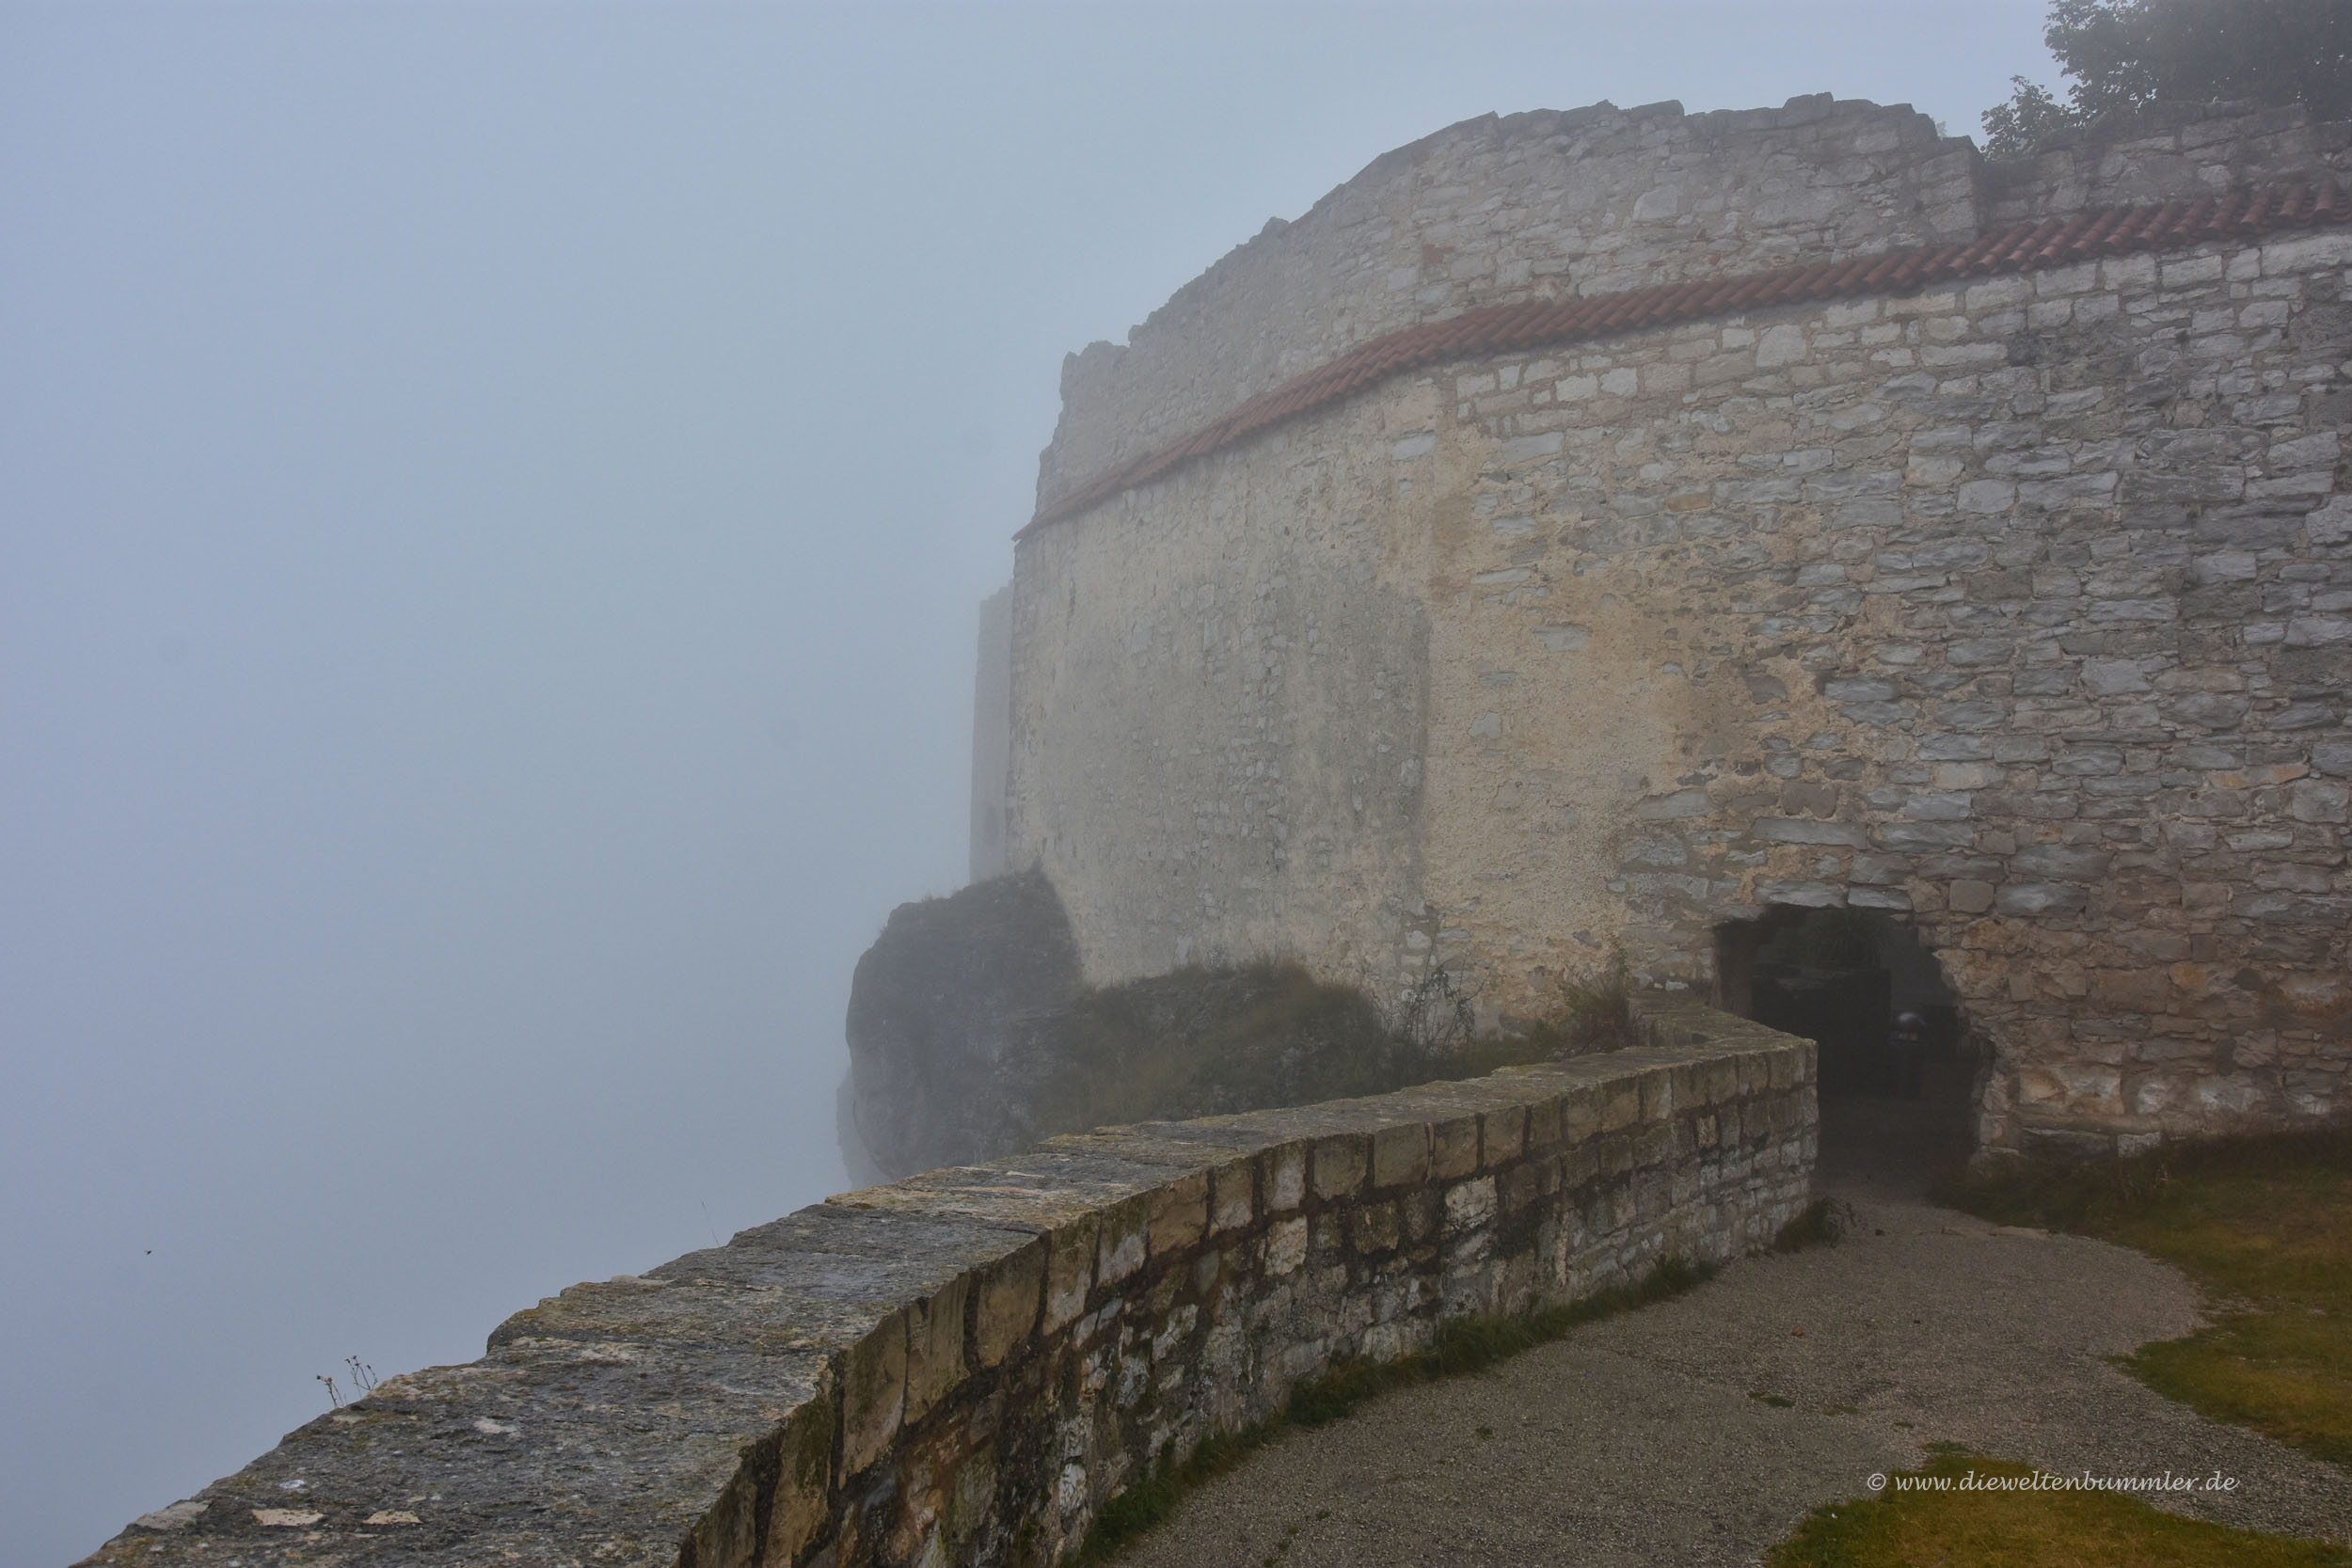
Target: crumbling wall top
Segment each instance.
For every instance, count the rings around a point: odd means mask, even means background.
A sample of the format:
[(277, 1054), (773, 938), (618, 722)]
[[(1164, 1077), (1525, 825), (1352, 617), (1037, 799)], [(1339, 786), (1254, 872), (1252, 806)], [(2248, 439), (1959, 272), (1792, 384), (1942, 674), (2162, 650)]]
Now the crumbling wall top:
[(2155, 106), (2126, 124), (2066, 133), (2035, 157), (1984, 163), (1981, 179), (1988, 223), (2010, 222), (2123, 204), (2205, 197), (2292, 177), (2312, 177), (2352, 170), (2352, 123), (2314, 120), (2300, 104), (2267, 109), (2248, 104), (2216, 103)]
[(1061, 420), (1041, 462), (1039, 511), (1295, 377), (1385, 334), (1483, 308), (1558, 301), (1976, 238), (1990, 228), (2119, 204), (2216, 196), (2254, 185), (2352, 171), (2352, 125), (2313, 121), (2302, 109), (2221, 104), (2168, 110), (2104, 133), (2075, 135), (2035, 159), (1988, 164), (1966, 137), (1946, 137), (1912, 108), (1821, 95), (1793, 99), (1780, 108), (1687, 114), (1673, 102), (1623, 110), (1610, 104), (1469, 119), (1381, 156), (1292, 223), (1278, 219), (1173, 294), (1120, 345), (1097, 342), (1064, 361)]
[(1064, 362), (1062, 420), (1041, 466), (1041, 501), (1218, 415), (1237, 403), (1380, 334), (1481, 307), (1553, 300), (1972, 235), (1979, 224), (1973, 148), (1911, 109), (1819, 94), (1772, 109), (1686, 114), (1676, 102), (1622, 109), (1611, 104), (1468, 119), (1378, 158), (1294, 222), (1276, 220), (1179, 291), (1118, 345), (1097, 342)]

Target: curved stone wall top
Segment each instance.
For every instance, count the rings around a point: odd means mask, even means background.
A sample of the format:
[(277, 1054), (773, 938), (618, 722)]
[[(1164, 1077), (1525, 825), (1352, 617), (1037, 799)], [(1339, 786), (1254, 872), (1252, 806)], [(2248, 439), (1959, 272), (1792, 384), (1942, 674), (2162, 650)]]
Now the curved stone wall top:
[(1126, 347), (1098, 342), (1064, 361), (1061, 422), (1041, 466), (1041, 503), (1376, 335), (1479, 307), (1549, 300), (1972, 235), (1979, 224), (1972, 144), (1938, 135), (1931, 120), (1911, 109), (1820, 95), (1767, 109), (1687, 115), (1675, 102), (1622, 110), (1611, 104), (1469, 119), (1379, 158), (1294, 222), (1272, 221), (1131, 330)]

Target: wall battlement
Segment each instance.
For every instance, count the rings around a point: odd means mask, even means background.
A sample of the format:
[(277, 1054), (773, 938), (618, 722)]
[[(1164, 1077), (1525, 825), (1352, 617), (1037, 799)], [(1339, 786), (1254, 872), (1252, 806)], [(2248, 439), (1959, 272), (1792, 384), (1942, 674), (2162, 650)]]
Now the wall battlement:
[(1567, 1301), (1641, 1276), (1661, 1259), (1722, 1260), (1769, 1242), (1804, 1203), (1816, 1140), (1813, 1046), (1662, 996), (1645, 1003), (1651, 1047), (1364, 1100), (1058, 1138), (1026, 1154), (841, 1196), (638, 1276), (574, 1287), (501, 1324), (481, 1361), (392, 1378), (194, 1497), (144, 1516), (86, 1561), (107, 1568), (283, 1568), (327, 1560), (383, 1567), (459, 1561), (758, 1568), (923, 1563), (1045, 1565), (1066, 1557), (1105, 1502), (1162, 1457), (1276, 1412), (1295, 1387), (1348, 1356), (1392, 1358), (1429, 1345), (1442, 1319)]

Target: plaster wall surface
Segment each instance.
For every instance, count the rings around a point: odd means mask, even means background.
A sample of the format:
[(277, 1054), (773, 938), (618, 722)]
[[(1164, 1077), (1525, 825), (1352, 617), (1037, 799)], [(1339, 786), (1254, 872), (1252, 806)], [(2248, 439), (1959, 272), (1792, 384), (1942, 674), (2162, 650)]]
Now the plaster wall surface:
[[(1364, 473), (1318, 451), (1303, 464), (1221, 465), (1185, 483), (1188, 526), (1172, 527), (1150, 505), (1102, 517), (1103, 527), (1045, 532), (1025, 546), (1015, 612), (1016, 691), (1009, 835), (1023, 864), (1042, 863), (1063, 895), (1089, 979), (1149, 975), (1197, 959), (1296, 953), (1328, 972), (1350, 974), (1386, 962), (1422, 906), (1418, 818), (1425, 742), (1429, 620), (1420, 593), (1430, 542), (1383, 504), (1387, 469)], [(1348, 417), (1383, 424), (1390, 411), (1368, 407)], [(1385, 455), (1378, 429), (1365, 438)]]
[[(2344, 853), (2352, 787), (2352, 501), (2341, 478), (2352, 355), (2351, 233), (2332, 229), (2211, 242), (1899, 293), (1741, 313), (1399, 375), (1024, 535), (1016, 563), (1011, 861), (1045, 870), (1069, 906), (1089, 978), (1128, 978), (1197, 956), (1281, 952), (1386, 991), (1439, 968), (1474, 990), (1486, 1023), (1542, 1010), (1558, 976), (1592, 968), (1615, 937), (1649, 980), (1710, 990), (1716, 925), (1779, 904), (1875, 908), (1915, 926), (1996, 1054), (1980, 1129), (1993, 1143), (2213, 1130), (2345, 1116), (2352, 886)], [(1968, 187), (2030, 188), (2055, 203), (2333, 166), (2346, 135), (2287, 115), (2177, 128), (2137, 149), (2079, 149), (1991, 179), (1963, 148)], [(1446, 158), (1492, 153), (1502, 193), (1517, 189), (1523, 120), (1455, 129), (1369, 171), (1299, 224), (1418, 192)], [(1759, 187), (1705, 156), (1788, 156), (1764, 140), (1715, 136), (1677, 166), (1683, 192)], [(1295, 341), (1327, 342), (1367, 275), (1344, 269)], [(1099, 393), (1120, 409), (1196, 395), (1190, 371)], [(1466, 175), (1427, 219), (1447, 232), (1482, 193)], [(1836, 104), (1817, 126), (1903, 126), (1903, 116)], [(1163, 366), (1216, 363), (1216, 341), (1153, 349)], [(1692, 235), (1712, 266), (1747, 259)], [(1259, 286), (1227, 279), (1244, 314)], [(1591, 161), (1546, 166), (1573, 183)], [(1919, 188), (1907, 164), (1883, 188)]]

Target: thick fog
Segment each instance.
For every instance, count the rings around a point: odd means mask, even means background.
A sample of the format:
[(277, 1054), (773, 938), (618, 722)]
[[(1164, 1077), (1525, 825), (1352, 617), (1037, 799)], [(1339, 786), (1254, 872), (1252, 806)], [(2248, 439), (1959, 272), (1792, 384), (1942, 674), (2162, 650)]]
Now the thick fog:
[(107, 4), (0, 8), (0, 1568), (56, 1565), (242, 1463), (326, 1406), (319, 1374), (469, 1359), (500, 1318), (574, 1280), (642, 1269), (838, 1189), (833, 1114), (850, 968), (893, 905), (962, 881), (975, 603), (1007, 576), (1068, 350), (1124, 329), (1272, 214), (1295, 215), (1381, 151), (1485, 111), (1680, 98), (1692, 109), (1775, 103), (1804, 91), (1911, 102), (1964, 133), (2017, 71), (2048, 79), (2039, 4), (868, 8)]

